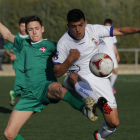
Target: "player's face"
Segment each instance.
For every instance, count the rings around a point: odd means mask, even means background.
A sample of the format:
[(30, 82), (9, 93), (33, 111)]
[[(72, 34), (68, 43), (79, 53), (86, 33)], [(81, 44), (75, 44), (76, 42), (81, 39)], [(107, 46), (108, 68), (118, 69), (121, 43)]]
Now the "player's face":
[(29, 22), (27, 25), (27, 30), (30, 38), (33, 42), (37, 42), (42, 40), (43, 38), (42, 39), (42, 34), (44, 31), (44, 27), (43, 26), (41, 27), (40, 23), (37, 21), (31, 21), (33, 22)]
[(68, 25), (68, 27), (71, 32), (72, 36), (73, 36), (78, 40), (82, 39), (85, 33), (85, 28), (87, 24), (87, 21), (84, 21), (83, 17), (80, 21), (76, 22), (70, 22)]
[(25, 27), (25, 23), (22, 23), (18, 26), (20, 31), (21, 35), (26, 35)]

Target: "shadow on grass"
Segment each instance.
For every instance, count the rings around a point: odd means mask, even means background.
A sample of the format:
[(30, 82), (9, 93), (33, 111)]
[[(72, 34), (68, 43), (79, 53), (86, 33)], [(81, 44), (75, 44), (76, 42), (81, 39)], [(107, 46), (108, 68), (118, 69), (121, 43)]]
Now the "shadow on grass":
[(3, 113), (11, 113), (13, 111), (4, 107), (0, 107), (0, 112)]

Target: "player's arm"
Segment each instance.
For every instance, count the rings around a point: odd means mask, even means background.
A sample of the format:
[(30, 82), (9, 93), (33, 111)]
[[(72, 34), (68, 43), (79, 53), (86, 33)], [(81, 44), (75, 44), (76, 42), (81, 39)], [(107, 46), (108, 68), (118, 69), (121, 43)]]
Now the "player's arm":
[(15, 55), (8, 50), (6, 50), (5, 53), (9, 56), (10, 56), (11, 61), (12, 60), (16, 60), (16, 55)]
[(67, 58), (63, 63), (58, 65), (56, 63), (54, 66), (54, 73), (57, 78), (58, 78), (65, 74), (73, 61), (78, 59), (80, 57), (80, 53), (77, 49), (73, 49), (75, 50), (72, 50)]
[(7, 27), (5, 27), (0, 21), (0, 33), (2, 34), (3, 38), (9, 41), (14, 44), (14, 41), (15, 35), (12, 34)]
[(114, 45), (114, 49), (116, 56), (118, 63), (120, 60), (119, 54), (117, 48), (117, 47), (118, 46)]
[(113, 36), (124, 35), (132, 34), (136, 33), (140, 33), (140, 28), (134, 27), (118, 27), (120, 28), (114, 27), (113, 32)]

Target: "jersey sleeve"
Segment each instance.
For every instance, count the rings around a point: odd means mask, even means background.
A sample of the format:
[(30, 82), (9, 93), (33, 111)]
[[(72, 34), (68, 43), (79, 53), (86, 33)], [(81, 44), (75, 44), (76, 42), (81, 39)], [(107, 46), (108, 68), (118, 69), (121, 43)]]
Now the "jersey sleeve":
[(14, 45), (10, 42), (8, 40), (4, 46), (5, 49), (9, 51), (13, 48)]
[(21, 51), (23, 47), (23, 43), (24, 39), (20, 39), (22, 38), (16, 36), (14, 40), (14, 44), (13, 48), (17, 50), (18, 52), (22, 52)]
[(55, 55), (54, 62), (54, 64), (60, 64), (64, 62), (68, 56), (68, 55), (65, 45), (63, 43), (59, 43), (58, 41), (57, 47), (57, 51)]
[(116, 45), (117, 44), (117, 40), (116, 36), (113, 36), (113, 44)]
[(91, 25), (90, 23), (90, 26), (94, 34), (100, 38), (113, 36), (113, 32), (114, 26), (110, 26), (96, 25)]

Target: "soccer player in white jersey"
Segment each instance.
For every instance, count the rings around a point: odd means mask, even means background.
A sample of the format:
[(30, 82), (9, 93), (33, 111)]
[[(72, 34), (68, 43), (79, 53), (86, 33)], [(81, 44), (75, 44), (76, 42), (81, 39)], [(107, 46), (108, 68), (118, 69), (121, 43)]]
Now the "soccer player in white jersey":
[[(116, 92), (116, 91), (114, 87), (114, 84), (117, 78), (118, 68), (118, 63), (120, 60), (119, 54), (117, 50), (117, 45), (116, 47), (117, 41), (116, 36), (112, 36), (114, 37), (106, 37), (103, 39), (107, 46), (108, 51), (107, 54), (112, 58), (114, 63), (114, 67), (113, 72), (110, 78), (110, 80), (114, 95)], [(104, 24), (106, 26), (112, 26), (112, 20), (110, 19), (105, 19)]]
[[(69, 30), (62, 36), (57, 45), (57, 51), (54, 62), (55, 66), (54, 67), (55, 77), (59, 77), (67, 72), (67, 76), (65, 80), (65, 85), (68, 90), (74, 91), (87, 100), (86, 102), (93, 100), (97, 101), (97, 106), (103, 111), (104, 119), (105, 119), (102, 126), (101, 130), (95, 132), (94, 135), (96, 140), (104, 140), (115, 131), (117, 126), (119, 125), (119, 121), (116, 101), (114, 96), (112, 92), (112, 88), (110, 82), (108, 78), (100, 78), (95, 76), (90, 72), (89, 67), (89, 61), (92, 56), (98, 52), (98, 44), (100, 38), (112, 36), (117, 35), (124, 35), (129, 34), (136, 33), (140, 32), (140, 28), (130, 27), (124, 27), (118, 28), (110, 26), (96, 25), (87, 24), (87, 22), (85, 19), (84, 14), (81, 10), (77, 9), (73, 9), (68, 12), (67, 18)], [(93, 109), (94, 102), (91, 106), (91, 109)], [(111, 107), (112, 111), (110, 112)], [(107, 104), (106, 102), (107, 99)]]

